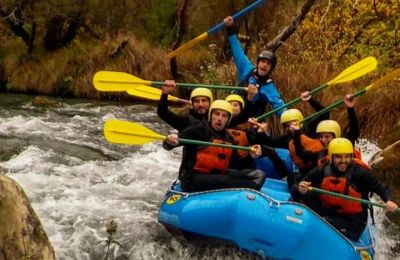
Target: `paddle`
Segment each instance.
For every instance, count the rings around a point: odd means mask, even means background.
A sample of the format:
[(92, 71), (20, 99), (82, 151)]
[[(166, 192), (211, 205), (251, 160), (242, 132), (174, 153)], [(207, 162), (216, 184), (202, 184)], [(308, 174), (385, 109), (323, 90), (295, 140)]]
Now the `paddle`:
[[(400, 69), (397, 69), (387, 74), (375, 82), (370, 85), (366, 87), (361, 89), (352, 95), (352, 97), (356, 97), (361, 95), (365, 93), (375, 87), (381, 86), (392, 80), (393, 80), (398, 77), (400, 77)], [(336, 107), (344, 103), (345, 99), (341, 99), (337, 101), (328, 106), (321, 110), (307, 117), (303, 120), (303, 122), (318, 116), (326, 112), (331, 110)]]
[[(124, 144), (135, 145), (141, 145), (146, 143), (155, 141), (159, 140), (163, 140), (167, 138), (165, 135), (161, 135), (137, 123), (112, 119), (106, 121), (104, 125), (104, 135), (106, 140), (112, 143)], [(179, 143), (184, 144), (204, 145), (221, 147), (235, 149), (240, 150), (251, 151), (253, 148), (249, 147), (233, 145), (216, 143), (188, 139), (178, 138)]]
[[(156, 88), (150, 87), (140, 83), (132, 85), (131, 82), (135, 77), (127, 73), (120, 72), (104, 71), (100, 71), (95, 74), (93, 79), (93, 83), (96, 89), (100, 91), (112, 92), (127, 91), (129, 95), (135, 96), (146, 99), (156, 101), (160, 100), (161, 90)], [(169, 95), (168, 96), (168, 100), (177, 102), (186, 103), (190, 103), (190, 101), (182, 99)]]
[[(225, 24), (222, 22), (209, 29), (208, 31), (203, 33), (195, 38), (184, 44), (178, 48), (168, 54), (167, 53), (167, 58), (171, 59), (172, 58), (192, 47), (201, 41), (207, 39), (208, 36), (214, 34), (219, 31), (225, 27)], [(232, 16), (233, 19), (236, 20), (248, 13), (265, 2), (265, 0), (257, 0)]]
[[(313, 187), (309, 187), (308, 190), (318, 192), (318, 193), (330, 195), (342, 198), (348, 200), (350, 200), (362, 203), (362, 204), (375, 206), (383, 208), (386, 208), (386, 205), (378, 203), (363, 199), (361, 199), (346, 195), (321, 189)], [(397, 212), (400, 213), (400, 207), (393, 212)]]
[[(316, 93), (330, 86), (342, 83), (351, 81), (364, 75), (367, 73), (372, 71), (376, 69), (377, 63), (376, 59), (373, 57), (368, 57), (352, 65), (344, 70), (337, 76), (332, 80), (327, 83), (325, 83), (310, 91), (311, 95)], [(301, 100), (301, 96), (295, 99), (260, 116), (256, 118), (257, 121), (271, 115), (278, 110), (282, 109), (299, 102)]]
[[(130, 95), (154, 101), (159, 101), (162, 93), (161, 90), (157, 89), (156, 88), (154, 92), (154, 88), (148, 87), (149, 86), (138, 85), (138, 88), (127, 90), (127, 93)], [(187, 104), (191, 104), (192, 103), (188, 100), (182, 99), (174, 96), (168, 95), (168, 100), (171, 101)]]
[[(165, 85), (165, 82), (157, 81), (147, 81), (135, 76), (124, 72), (104, 71), (99, 71), (94, 75), (93, 83), (96, 89), (102, 91), (126, 91), (134, 89), (138, 86), (146, 86), (161, 87)], [(183, 83), (176, 83), (176, 87), (196, 88), (200, 87), (204, 88), (215, 89), (243, 90), (247, 89), (243, 87), (224, 85), (209, 85), (205, 84)], [(151, 88), (153, 92), (160, 91), (156, 89)]]

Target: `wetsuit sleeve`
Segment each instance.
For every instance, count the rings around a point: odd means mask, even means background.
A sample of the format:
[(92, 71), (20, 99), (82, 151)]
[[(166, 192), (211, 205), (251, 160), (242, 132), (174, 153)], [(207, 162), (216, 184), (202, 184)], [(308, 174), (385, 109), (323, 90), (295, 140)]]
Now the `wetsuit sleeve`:
[(301, 181), (311, 182), (313, 187), (320, 187), (323, 177), (323, 168), (314, 168), (303, 177), (302, 177), (298, 183)]
[(231, 49), (232, 53), (237, 69), (237, 76), (239, 83), (243, 83), (247, 78), (250, 73), (254, 68), (254, 66), (244, 52), (240, 42), (235, 34), (231, 34), (233, 35), (229, 35), (228, 39)]
[[(198, 125), (194, 126), (190, 126), (186, 128), (182, 131), (178, 133), (178, 138), (189, 139), (193, 139), (198, 140), (202, 137), (199, 136), (199, 133), (202, 133), (203, 129), (202, 130), (201, 125)], [(176, 146), (174, 146), (168, 143), (164, 140), (162, 145), (164, 149), (169, 150), (171, 150), (176, 147), (184, 145), (185, 144), (180, 143)]]
[(391, 191), (388, 186), (377, 179), (374, 174), (371, 173), (371, 172), (358, 167), (357, 169), (359, 174), (357, 174), (357, 175), (359, 179), (357, 182), (357, 186), (360, 185), (362, 190), (366, 191), (367, 192), (372, 192), (376, 194), (381, 197), (384, 202), (388, 201), (393, 199), (393, 195)]
[(321, 151), (315, 152), (313, 152), (306, 150), (301, 141), (301, 136), (302, 132), (300, 131), (295, 131), (293, 141), (294, 139), (294, 143), (296, 155), (303, 159), (306, 162), (312, 162), (314, 166), (317, 166), (317, 163), (319, 155)]
[[(272, 82), (267, 83), (269, 84), (264, 85), (259, 89), (259, 93), (257, 93), (253, 99), (253, 102), (257, 102), (261, 99), (265, 99), (272, 107), (272, 109), (275, 109), (279, 107), (284, 105), (285, 103), (281, 97), (274, 83)], [(283, 109), (280, 109), (275, 112), (278, 117), (280, 118), (281, 114), (287, 109), (285, 108), (281, 108)]]
[(348, 139), (352, 142), (353, 146), (354, 146), (357, 139), (359, 138), (360, 134), (360, 130), (357, 118), (355, 113), (355, 109), (353, 108), (347, 108), (349, 124), (349, 129), (345, 136)]
[(265, 145), (277, 148), (289, 149), (289, 142), (291, 139), (292, 138), (290, 134), (283, 135), (274, 137), (272, 137), (264, 133), (257, 133), (257, 135), (255, 143), (257, 143), (261, 145)]
[(267, 156), (272, 162), (276, 169), (279, 173), (281, 176), (281, 178), (283, 178), (290, 175), (290, 174), (285, 164), (276, 152), (275, 149), (269, 146), (262, 145), (261, 147), (262, 151), (262, 156)]
[[(316, 137), (316, 129), (319, 123), (324, 120), (328, 120), (330, 117), (330, 112), (326, 112), (312, 119), (305, 123), (304, 129), (307, 135), (311, 137)], [(318, 101), (312, 98), (311, 98), (308, 103), (312, 106), (315, 112), (317, 112), (325, 108), (325, 107), (321, 105)]]
[(181, 131), (190, 125), (189, 119), (186, 117), (180, 116), (173, 113), (168, 110), (168, 94), (162, 94), (159, 102), (157, 108), (157, 115), (164, 121), (176, 130)]

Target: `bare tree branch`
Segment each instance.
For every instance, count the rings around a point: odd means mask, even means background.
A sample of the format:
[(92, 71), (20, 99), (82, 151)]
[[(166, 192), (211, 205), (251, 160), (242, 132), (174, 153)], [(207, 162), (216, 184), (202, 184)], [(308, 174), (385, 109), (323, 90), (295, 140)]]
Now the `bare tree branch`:
[(305, 18), (306, 14), (308, 13), (315, 1), (316, 0), (307, 0), (302, 7), (299, 13), (291, 23), (290, 25), (284, 28), (280, 34), (267, 44), (267, 49), (273, 50), (274, 51), (276, 50), (294, 33), (297, 28)]
[[(182, 0), (179, 4), (177, 8), (176, 15), (176, 31), (175, 40), (171, 45), (171, 49), (174, 50), (178, 47), (182, 40), (184, 33), (185, 35), (186, 24), (185, 15), (189, 0)], [(170, 60), (170, 65), (172, 74), (174, 79), (178, 78), (178, 73), (177, 68), (176, 59), (174, 56), (174, 58)]]
[(332, 6), (332, 4), (331, 0), (329, 0), (328, 5), (324, 13), (321, 18), (320, 23), (321, 26), (323, 22), (324, 21), (326, 16), (329, 11), (331, 6)]

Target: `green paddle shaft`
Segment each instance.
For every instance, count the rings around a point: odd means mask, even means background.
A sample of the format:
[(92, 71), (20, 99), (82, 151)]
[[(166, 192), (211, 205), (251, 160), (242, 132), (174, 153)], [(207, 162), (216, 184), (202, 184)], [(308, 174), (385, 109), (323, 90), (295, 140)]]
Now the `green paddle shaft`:
[[(318, 192), (318, 193), (330, 195), (348, 200), (359, 202), (366, 205), (371, 205), (383, 208), (386, 208), (386, 205), (378, 203), (363, 199), (356, 198), (351, 196), (349, 196), (342, 194), (321, 189), (313, 187), (309, 187), (309, 190), (312, 191)], [(400, 211), (399, 207), (395, 212), (400, 212)]]
[[(243, 87), (234, 86), (224, 85), (214, 85), (204, 84), (186, 83), (175, 83), (177, 87), (190, 88), (197, 88), (202, 87), (200, 88), (217, 89), (236, 90), (244, 90), (247, 88)], [(156, 87), (160, 87), (165, 86), (165, 82), (155, 81), (150, 81), (151, 85), (152, 86)]]
[[(281, 106), (274, 109), (256, 118), (257, 122), (258, 121), (273, 114), (274, 113), (279, 110), (285, 108), (301, 101), (301, 97), (298, 97)], [(329, 84), (325, 83), (310, 91), (310, 95), (314, 94), (322, 90), (327, 87), (329, 86), (327, 85)]]
[(213, 146), (227, 148), (241, 150), (248, 151), (252, 151), (252, 148), (250, 147), (233, 145), (229, 144), (216, 143), (203, 141), (195, 140), (188, 139), (178, 138), (178, 141), (183, 144), (189, 144), (200, 145)]
[[(335, 108), (344, 103), (345, 100), (343, 99), (341, 99), (337, 101), (328, 106), (321, 110), (305, 118), (303, 121), (304, 122), (311, 119), (316, 117), (329, 111)], [(353, 94), (352, 97), (356, 97), (361, 95), (365, 93), (368, 90), (365, 88), (363, 89), (362, 89)]]

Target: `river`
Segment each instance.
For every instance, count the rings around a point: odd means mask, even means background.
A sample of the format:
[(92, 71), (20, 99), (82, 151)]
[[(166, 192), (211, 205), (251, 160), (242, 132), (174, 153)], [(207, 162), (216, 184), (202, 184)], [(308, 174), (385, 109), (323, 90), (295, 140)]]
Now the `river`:
[[(239, 259), (253, 258), (233, 248), (199, 248), (173, 237), (157, 221), (158, 208), (172, 181), (176, 178), (180, 160), (181, 150), (166, 151), (162, 149), (159, 142), (149, 143), (142, 146), (130, 146), (109, 144), (105, 141), (102, 134), (104, 120), (115, 118), (138, 122), (162, 134), (168, 133), (169, 127), (157, 118), (155, 106), (144, 103), (101, 102), (73, 99), (50, 99), (56, 102), (54, 106), (48, 108), (32, 105), (32, 96), (0, 93), (0, 168), (23, 187), (42, 223), (56, 252), (57, 259), (104, 259), (107, 251), (107, 235), (105, 225), (113, 219), (118, 225), (117, 234), (112, 238), (120, 244), (112, 243), (110, 253), (114, 259)], [(398, 234), (399, 227), (389, 221), (382, 209), (376, 209), (376, 259), (400, 259), (400, 238)], [(368, 142), (363, 142), (361, 146), (365, 156), (369, 159), (379, 148)]]

